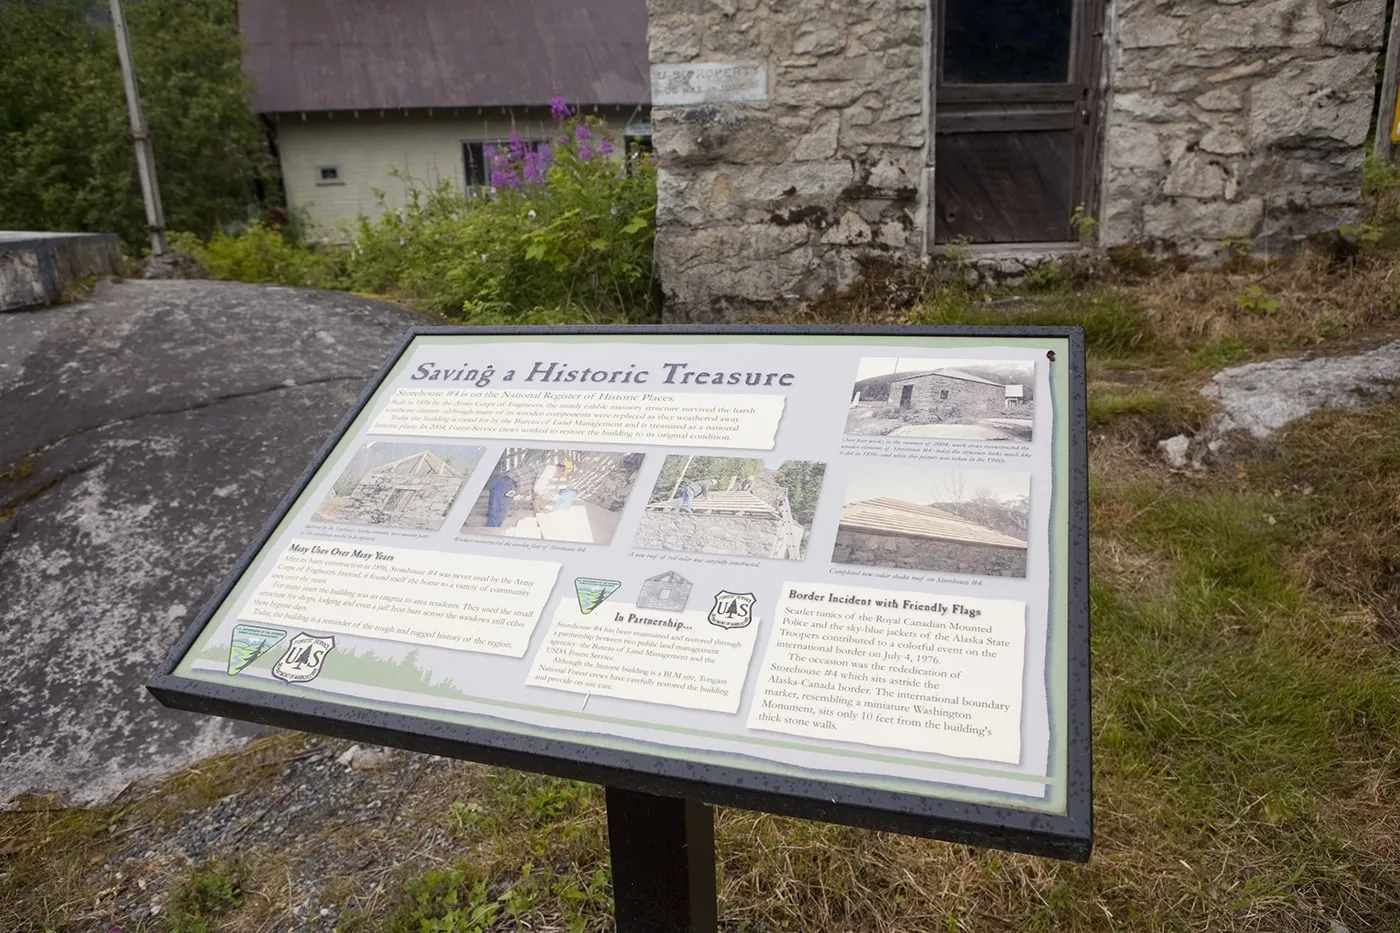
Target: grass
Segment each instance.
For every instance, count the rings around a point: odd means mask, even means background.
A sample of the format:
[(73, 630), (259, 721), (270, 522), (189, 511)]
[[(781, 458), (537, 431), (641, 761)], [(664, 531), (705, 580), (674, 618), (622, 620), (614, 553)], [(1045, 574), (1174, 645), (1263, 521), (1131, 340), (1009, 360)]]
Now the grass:
[(239, 906), (242, 897), (241, 884), (235, 870), (231, 867), (215, 864), (203, 867), (182, 879), (171, 894), (168, 920), (171, 933), (209, 933), (220, 916), (228, 913)]
[[(1220, 367), (1313, 349), (1340, 352), (1400, 333), (1400, 265), (1381, 238), (1346, 263), (1318, 254), (1291, 266), (1234, 261), (1228, 269), (1181, 272), (1124, 253), (1106, 276), (1042, 272), (1027, 290), (971, 286), (957, 269), (873, 274), (843, 303), (816, 303), (801, 320), (914, 323), (1083, 324), (1089, 351), (1096, 850), (1083, 866), (735, 810), (716, 812), (720, 910), (727, 931), (857, 931), (875, 933), (1162, 931), (1316, 933), (1340, 922), (1356, 933), (1400, 931), (1400, 576), (1400, 402), (1357, 412), (1319, 412), (1289, 428), (1270, 453), (1210, 474), (1174, 474), (1157, 457), (1156, 441), (1199, 425), (1210, 411), (1197, 391)], [(343, 933), (527, 930), (589, 932), (610, 929), (611, 889), (602, 794), (596, 786), (462, 765), (406, 790), (396, 820), (339, 827), (330, 835), (341, 852), (392, 852), (390, 867), (341, 857), (312, 897), (287, 880), (289, 866), (315, 857), (311, 841), (285, 851), (246, 847), (170, 871), (166, 915), (126, 931), (287, 929), (292, 902), (331, 906)], [(64, 810), (34, 799), (26, 812), (0, 814), (0, 930), (84, 929), (107, 881), (96, 870), (132, 828), (175, 826), (233, 792), (259, 788), (304, 752), (303, 739), (287, 734), (177, 775), (155, 792), (104, 810)], [(1253, 313), (1236, 300), (1253, 286), (1280, 303), (1271, 314)]]

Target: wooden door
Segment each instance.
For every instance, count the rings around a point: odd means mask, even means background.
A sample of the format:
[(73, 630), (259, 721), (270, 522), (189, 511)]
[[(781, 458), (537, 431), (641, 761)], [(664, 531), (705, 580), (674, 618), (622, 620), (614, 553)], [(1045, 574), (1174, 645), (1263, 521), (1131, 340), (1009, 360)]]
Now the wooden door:
[(1057, 242), (1076, 238), (1069, 220), (1076, 206), (1090, 200), (1097, 133), (1097, 74), (1100, 60), (1102, 0), (939, 0), (934, 37), (934, 138), (933, 231), (935, 244), (963, 238), (976, 243)]

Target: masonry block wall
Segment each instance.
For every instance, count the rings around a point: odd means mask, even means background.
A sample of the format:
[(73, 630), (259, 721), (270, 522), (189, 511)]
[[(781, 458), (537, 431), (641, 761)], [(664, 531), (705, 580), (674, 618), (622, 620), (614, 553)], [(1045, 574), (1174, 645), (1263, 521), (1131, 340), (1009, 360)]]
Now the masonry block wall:
[(1006, 413), (1005, 388), (966, 380), (930, 375), (901, 381), (892, 381), (889, 385), (889, 397), (885, 405), (892, 407), (904, 407), (902, 403), (905, 387), (910, 389), (909, 409), (942, 420), (956, 420), (962, 418), (992, 417)]
[(439, 528), (464, 480), (459, 476), (382, 473), (371, 472), (366, 474), (349, 495), (345, 510), (351, 521), (371, 522), (381, 519), (396, 525), (433, 530)]
[[(927, 204), (930, 176), (938, 170), (927, 138), (932, 102), (929, 75), (931, 0), (648, 0), (652, 65), (759, 62), (767, 68), (767, 99), (653, 108), (653, 131), (660, 161), (656, 263), (671, 320), (715, 321), (747, 308), (807, 299), (855, 280), (862, 256), (918, 260), (935, 237)], [(1096, 219), (1099, 245), (1140, 244), (1152, 251), (1205, 259), (1221, 255), (1223, 242), (1277, 255), (1295, 249), (1311, 235), (1357, 221), (1363, 160), (1375, 91), (1375, 62), (1382, 40), (1385, 0), (1109, 0), (1104, 23), (1092, 26), (1106, 44), (1104, 74), (1092, 77), (1104, 114), (1089, 175), (1098, 183), (1085, 210)], [(1080, 13), (1096, 17), (1097, 3), (1085, 0)]]
[(694, 322), (719, 320), (738, 309), (812, 297), (829, 287), (847, 285), (857, 277), (859, 257), (870, 253), (915, 259), (921, 252), (922, 183), (927, 125), (925, 112), (926, 0), (648, 0), (650, 53), (653, 64), (760, 61), (767, 67), (767, 100), (653, 109), (653, 138), (661, 163), (658, 197), (656, 260), (671, 320)]
[(1376, 56), (1383, 41), (1384, 0), (1120, 0), (1110, 9), (1110, 95), (1106, 131), (1101, 241), (1105, 246), (1136, 242), (1200, 257), (1219, 252), (1222, 238), (1249, 240), (1254, 249), (1285, 250), (1314, 233), (1357, 221), (1364, 143), (1371, 125)]

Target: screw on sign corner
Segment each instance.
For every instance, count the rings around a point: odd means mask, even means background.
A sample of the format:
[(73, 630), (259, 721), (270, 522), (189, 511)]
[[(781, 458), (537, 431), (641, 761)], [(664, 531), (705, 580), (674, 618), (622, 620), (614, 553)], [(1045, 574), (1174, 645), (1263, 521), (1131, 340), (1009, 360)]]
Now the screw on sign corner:
[(1055, 354), (1053, 350), (1047, 350), (1046, 356), (1049, 361), (1053, 363), (1055, 360)]

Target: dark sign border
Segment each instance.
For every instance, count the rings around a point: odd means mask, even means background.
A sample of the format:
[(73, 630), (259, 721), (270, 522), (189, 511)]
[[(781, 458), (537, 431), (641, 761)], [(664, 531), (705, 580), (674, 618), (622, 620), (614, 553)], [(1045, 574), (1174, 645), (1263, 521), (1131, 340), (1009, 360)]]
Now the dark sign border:
[[(534, 772), (659, 795), (947, 841), (1087, 862), (1092, 848), (1092, 796), (1086, 375), (1083, 335), (1079, 327), (652, 326), (498, 327), (418, 327), (411, 329), (286, 496), (264, 528), (149, 681), (146, 688), (167, 707)], [(838, 336), (861, 337), (1059, 338), (1069, 341), (1068, 359), (1054, 362), (1069, 366), (1068, 589), (1066, 813), (1058, 814), (910, 794), (622, 750), (350, 706), (343, 703), (277, 695), (177, 676), (174, 670), (357, 417), (416, 337), (471, 335), (531, 337), (571, 335), (670, 335)]]

